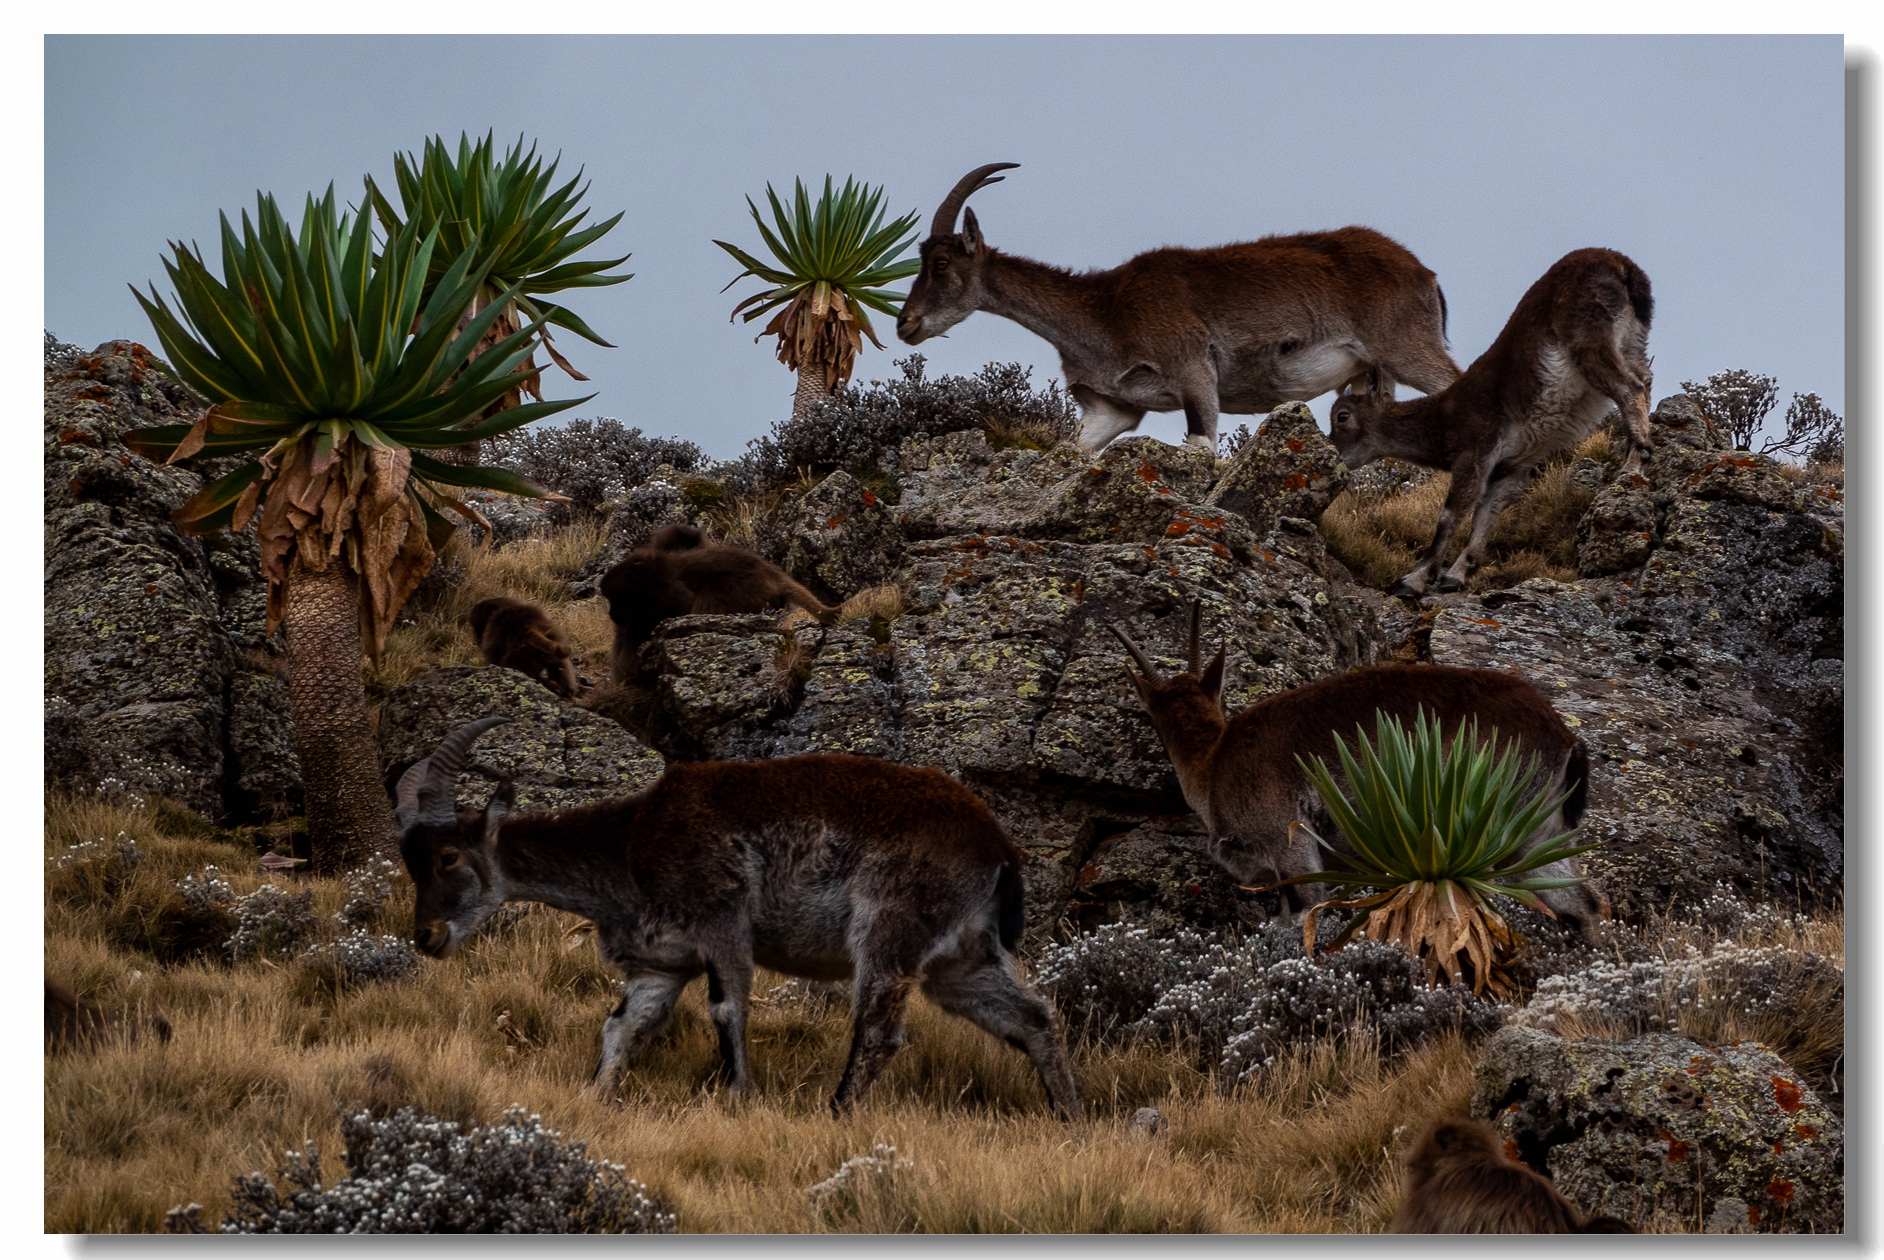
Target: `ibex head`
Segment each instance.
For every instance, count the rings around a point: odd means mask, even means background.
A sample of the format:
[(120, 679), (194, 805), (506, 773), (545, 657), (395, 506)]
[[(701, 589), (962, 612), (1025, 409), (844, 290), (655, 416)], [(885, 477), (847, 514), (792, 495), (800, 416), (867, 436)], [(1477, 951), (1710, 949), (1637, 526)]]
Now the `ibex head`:
[(453, 731), (430, 756), (411, 766), (397, 785), (396, 815), (402, 829), (400, 852), (415, 888), (414, 942), (422, 952), (435, 957), (444, 957), (504, 905), (504, 896), (492, 854), (500, 823), (515, 801), (509, 780), (503, 782), (484, 813), (457, 813), (453, 799), (454, 780), (472, 743), (487, 729), (509, 721), (502, 717), (488, 717)]
[(1382, 394), (1378, 372), (1369, 370), (1364, 391), (1355, 392), (1352, 381), (1337, 398), (1330, 409), (1330, 438), (1342, 460), (1350, 468), (1357, 468), (1392, 453), (1386, 448), (1381, 422), (1394, 400)]
[[(920, 244), (921, 267), (897, 320), (897, 337), (912, 345), (945, 332), (978, 308), (982, 298), (982, 266), (987, 253), (974, 213), (963, 205), (970, 194), (1003, 178), (991, 172), (1017, 167), (1017, 163), (991, 163), (978, 168), (961, 179), (936, 210), (929, 237)], [(958, 234), (955, 225), (958, 212), (963, 217), (962, 229)]]
[(1213, 741), (1224, 725), (1221, 698), (1225, 666), (1225, 646), (1221, 647), (1207, 666), (1200, 666), (1200, 602), (1192, 603), (1187, 672), (1162, 679), (1144, 651), (1118, 626), (1111, 627), (1142, 671), (1142, 676), (1127, 669), (1147, 714), (1173, 758), (1181, 781), (1187, 772), (1181, 758), (1200, 741)]

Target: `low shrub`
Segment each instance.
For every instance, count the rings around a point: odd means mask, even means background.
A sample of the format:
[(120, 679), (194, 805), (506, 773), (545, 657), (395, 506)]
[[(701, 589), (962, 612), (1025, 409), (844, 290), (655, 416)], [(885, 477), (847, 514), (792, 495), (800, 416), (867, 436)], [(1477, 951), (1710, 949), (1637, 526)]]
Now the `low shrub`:
[(598, 512), (602, 505), (646, 481), (657, 467), (666, 464), (685, 474), (703, 467), (706, 458), (697, 444), (677, 438), (649, 437), (613, 418), (574, 419), (560, 426), (532, 425), (484, 440), (483, 462), (511, 469), (571, 498), (571, 508), (579, 512)]
[(403, 876), (400, 864), (382, 857), (370, 865), (347, 872), (343, 880), (349, 895), (348, 900), (333, 919), (343, 927), (360, 930), (370, 927), (380, 919), (392, 894), (392, 881)]
[(363, 928), (356, 928), (334, 941), (312, 945), (301, 955), (300, 964), (318, 977), (336, 986), (395, 980), (405, 976), (418, 966), (421, 957), (409, 941), (397, 935), (373, 936)]
[(233, 962), (289, 956), (314, 933), (315, 919), (311, 909), (313, 892), (289, 893), (270, 884), (264, 884), (252, 892), (235, 900), (229, 909), (237, 928), (224, 944)]
[[(461, 1130), (457, 1123), (419, 1115), (409, 1107), (377, 1122), (365, 1110), (341, 1118), (347, 1175), (324, 1187), (318, 1148), (312, 1141), (301, 1151), (287, 1151), (277, 1184), (259, 1171), (237, 1178), (232, 1191), (234, 1210), (221, 1224), (219, 1232), (237, 1234), (430, 1233), (676, 1233), (676, 1215), (615, 1163), (588, 1159), (582, 1142), (567, 1142), (520, 1107), (512, 1107), (499, 1124)], [(173, 1209), (167, 1222), (171, 1233), (206, 1232), (197, 1203)]]

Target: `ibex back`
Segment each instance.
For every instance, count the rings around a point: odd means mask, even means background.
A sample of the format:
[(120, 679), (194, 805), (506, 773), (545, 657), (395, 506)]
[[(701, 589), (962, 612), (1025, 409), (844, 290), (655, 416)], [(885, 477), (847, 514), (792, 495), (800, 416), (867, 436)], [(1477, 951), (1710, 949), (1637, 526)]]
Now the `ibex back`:
[(759, 762), (672, 763), (656, 785), (639, 795), (543, 814), (509, 814), (509, 793), (501, 789), (484, 815), (454, 813), (451, 786), (473, 740), (502, 718), (487, 718), (457, 730), (403, 776), (397, 793), (402, 855), (415, 884), (415, 942), (429, 955), (447, 954), (508, 901), (535, 901), (584, 916), (595, 924), (598, 950), (627, 977), (626, 992), (604, 1025), (601, 1057), (588, 1093), (607, 1095), (618, 1070), (663, 1027), (685, 985), (704, 974), (730, 1094), (750, 1085), (746, 1028), (754, 966), (814, 979), (853, 977), (854, 1041), (831, 1107), (841, 1113), (860, 1097), (900, 1047), (907, 1004), (913, 990), (1029, 1054), (1054, 1109), (1068, 1119), (1078, 1114), (1072, 1067), (1052, 1008), (1017, 977), (1011, 952), (1025, 925), (1019, 854), (983, 801), (939, 771), (852, 756), (818, 754)]
[(898, 337), (912, 346), (946, 331), (978, 309), (1008, 317), (1049, 341), (1060, 353), (1065, 381), (1083, 413), (1079, 444), (1089, 455), (1138, 425), (1147, 411), (1185, 411), (1189, 443), (1216, 452), (1219, 413), (1257, 414), (1371, 377), (1373, 389), (1390, 400), (1397, 380), (1429, 393), (1448, 386), (1461, 372), (1446, 350), (1444, 298), (1435, 277), (1410, 251), (1379, 232), (1356, 226), (1201, 249), (1165, 248), (1139, 254), (1116, 268), (1079, 274), (996, 250), (985, 243), (966, 198), (1015, 163), (993, 163), (971, 172), (945, 198), (920, 249), (921, 267), (897, 322)]

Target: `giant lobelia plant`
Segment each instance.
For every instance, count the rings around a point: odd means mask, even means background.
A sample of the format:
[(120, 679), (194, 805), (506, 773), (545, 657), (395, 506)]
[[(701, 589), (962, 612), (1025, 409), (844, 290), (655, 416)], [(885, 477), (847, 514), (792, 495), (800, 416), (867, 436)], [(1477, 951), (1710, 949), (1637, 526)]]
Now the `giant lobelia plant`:
[(361, 864), (394, 833), (364, 699), (361, 651), (376, 659), (397, 612), (451, 532), (444, 510), (476, 518), (452, 488), (475, 487), (544, 498), (551, 492), (505, 469), (454, 466), (426, 453), (500, 433), (587, 400), (536, 402), (476, 422), (481, 411), (532, 375), (528, 362), (543, 316), (470, 356), (516, 292), (514, 284), (468, 319), (460, 316), (489, 275), (491, 253), (475, 235), (449, 259), (425, 296), (441, 233), (409, 222), (377, 246), (369, 218), (338, 213), (331, 185), (322, 200), (308, 199), (297, 236), (271, 196), (259, 194), (254, 221), (244, 211), (240, 234), (221, 216), (222, 279), (213, 276), (199, 251), (172, 242), (175, 261), (164, 260), (179, 308), (133, 289), (178, 375), (211, 402), (196, 423), (135, 430), (125, 437), (134, 450), (165, 462), (248, 456), (173, 513), (184, 532), (242, 531), (254, 522), (267, 587), (267, 631), (285, 627), (296, 744), (316, 865), (329, 870)]
[(1461, 724), (1448, 745), (1438, 722), (1420, 709), (1411, 735), (1396, 718), (1379, 712), (1373, 745), (1357, 727), (1358, 759), (1337, 734), (1337, 750), (1351, 798), (1319, 757), (1299, 762), (1346, 843), (1342, 848), (1302, 826), (1343, 868), (1301, 875), (1282, 883), (1321, 883), (1374, 891), (1356, 898), (1325, 901), (1306, 912), (1303, 928), (1304, 949), (1313, 956), (1318, 913), (1331, 907), (1361, 910), (1329, 948), (1339, 949), (1358, 932), (1403, 947), (1424, 965), (1429, 981), (1471, 979), (1474, 991), (1504, 997), (1516, 991), (1509, 971), (1521, 943), (1490, 899), (1504, 895), (1555, 918), (1536, 893), (1577, 883), (1578, 879), (1533, 874), (1542, 868), (1596, 847), (1573, 845), (1576, 829), (1525, 847), (1569, 795), (1550, 797), (1548, 789), (1530, 790), (1539, 777), (1536, 757), (1521, 763), (1514, 743), (1498, 751), (1496, 729), (1481, 743), (1476, 720)]
[(869, 308), (896, 317), (906, 296), (880, 287), (918, 272), (917, 259), (895, 260), (914, 241), (915, 211), (884, 227), (883, 190), (848, 180), (835, 195), (830, 175), (814, 208), (800, 180), (789, 213), (768, 183), (766, 190), (777, 232), (769, 228), (748, 196), (749, 211), (776, 264), (768, 264), (728, 242), (714, 240), (745, 268), (726, 288), (751, 275), (771, 286), (738, 302), (731, 315), (749, 322), (774, 309), (783, 307), (754, 340), (776, 334), (778, 359), (798, 375), (791, 420), (802, 423), (813, 405), (848, 383), (864, 335), (882, 349), (868, 319)]
[[(389, 237), (415, 224), (421, 233), (437, 229), (440, 241), (423, 281), (428, 301), (456, 259), (472, 249), (473, 267), (483, 274), (458, 314), (461, 325), (492, 304), (499, 312), (469, 357), (479, 356), (532, 320), (540, 324), (539, 343), (558, 366), (576, 380), (588, 380), (553, 346), (547, 325), (565, 328), (603, 347), (611, 346), (572, 310), (543, 300), (544, 294), (621, 284), (633, 276), (602, 274), (629, 258), (575, 260), (571, 257), (609, 232), (624, 215), (582, 229), (588, 210), (576, 208), (587, 191), (581, 172), (559, 188), (554, 181), (560, 157), (545, 167), (533, 144), (526, 154), (521, 138), (498, 159), (491, 134), (475, 144), (462, 132), (455, 157), (441, 136), (426, 141), (422, 156), (395, 154), (395, 182), (401, 204), (397, 210), (370, 175), (366, 180), (368, 201)], [(483, 417), (521, 404), (523, 394), (542, 400), (533, 360), (527, 362), (531, 372), (508, 393), (490, 404)]]

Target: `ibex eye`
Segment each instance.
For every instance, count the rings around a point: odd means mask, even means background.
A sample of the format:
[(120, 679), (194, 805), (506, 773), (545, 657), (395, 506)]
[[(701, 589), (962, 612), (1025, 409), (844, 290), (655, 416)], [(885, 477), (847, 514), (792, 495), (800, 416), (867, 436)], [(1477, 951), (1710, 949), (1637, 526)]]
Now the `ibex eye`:
[(440, 861), (441, 869), (451, 869), (458, 865), (460, 860), (460, 853), (455, 850), (446, 850), (441, 854)]
[(938, 257), (934, 262), (934, 269), (938, 272), (942, 272), (948, 270), (948, 261), (946, 257)]

